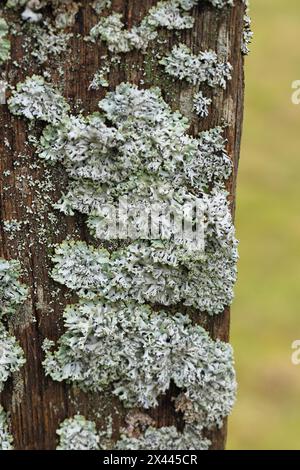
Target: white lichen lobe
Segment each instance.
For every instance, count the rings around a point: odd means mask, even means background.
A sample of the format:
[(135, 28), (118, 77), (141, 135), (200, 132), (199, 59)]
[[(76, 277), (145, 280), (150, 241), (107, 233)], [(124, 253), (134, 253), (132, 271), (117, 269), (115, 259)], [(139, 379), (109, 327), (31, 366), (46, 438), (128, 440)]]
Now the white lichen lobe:
[(85, 419), (84, 416), (77, 415), (72, 418), (67, 419), (62, 423), (57, 431), (57, 435), (59, 436), (59, 445), (57, 446), (57, 450), (62, 450), (66, 451), (75, 450), (99, 450), (99, 436), (97, 435), (95, 423), (92, 422)]
[(13, 450), (13, 438), (9, 430), (7, 415), (4, 410), (2, 406), (0, 404), (0, 450), (2, 451), (9, 450)]
[(160, 64), (164, 66), (167, 73), (177, 79), (186, 81), (194, 85), (203, 83), (207, 83), (209, 86), (214, 87), (219, 86), (225, 89), (228, 80), (231, 80), (232, 65), (228, 62), (220, 61), (216, 53), (211, 50), (202, 51), (197, 55), (193, 54), (189, 48), (184, 43), (177, 46), (174, 46), (170, 54), (161, 59)]
[(34, 75), (32, 77), (28, 77), (23, 83), (19, 83), (8, 102), (9, 108), (14, 115), (23, 116), (30, 120), (34, 120), (37, 119), (45, 122), (56, 123), (60, 121), (65, 114), (69, 111), (70, 107), (58, 91), (51, 85), (47, 84), (44, 78), (40, 76)]

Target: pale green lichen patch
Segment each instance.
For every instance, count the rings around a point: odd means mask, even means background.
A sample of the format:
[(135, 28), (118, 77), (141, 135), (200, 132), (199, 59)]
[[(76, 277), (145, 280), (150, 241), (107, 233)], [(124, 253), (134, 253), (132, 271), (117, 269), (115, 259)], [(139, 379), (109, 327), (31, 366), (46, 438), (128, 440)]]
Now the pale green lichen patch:
[(169, 30), (179, 30), (192, 28), (194, 24), (194, 19), (186, 12), (193, 7), (194, 2), (183, 2), (180, 0), (170, 0), (166, 1), (160, 1), (157, 5), (153, 7), (138, 26), (134, 26), (131, 30), (126, 30), (120, 14), (114, 13), (108, 17), (102, 18), (98, 24), (91, 29), (90, 36), (93, 41), (99, 38), (107, 44), (109, 50), (116, 53), (124, 53), (136, 49), (145, 51), (151, 41), (157, 37), (159, 28), (165, 28)]
[(126, 300), (132, 298), (140, 302), (158, 303), (164, 305), (173, 305), (180, 302), (211, 314), (221, 313), (225, 307), (231, 303), (233, 296), (233, 288), (236, 276), (237, 248), (229, 208), (226, 202), (226, 194), (219, 193), (215, 196), (207, 196), (207, 205), (205, 211), (207, 219), (207, 226), (204, 252), (201, 246), (199, 250), (189, 250), (186, 246), (166, 241), (142, 241), (130, 244), (127, 248), (115, 252), (110, 256), (107, 251), (94, 249), (81, 242), (66, 242), (57, 248), (53, 259), (55, 267), (52, 273), (54, 279), (59, 282), (78, 292), (81, 297), (102, 298), (109, 300)]
[[(7, 261), (3, 259), (0, 259), (0, 319), (1, 321), (5, 315), (14, 313), (19, 305), (23, 303), (27, 296), (27, 288), (19, 282), (20, 270), (20, 264), (16, 261)], [(15, 337), (9, 335), (4, 326), (0, 321), (0, 393), (3, 389), (5, 383), (12, 373), (17, 372), (25, 362), (23, 351), (19, 345)]]
[(44, 64), (48, 61), (50, 57), (56, 59), (61, 57), (68, 49), (69, 42), (73, 35), (72, 33), (65, 33), (57, 30), (50, 25), (44, 24), (43, 27), (35, 26), (30, 32), (31, 36), (34, 40), (34, 48), (31, 54), (36, 59), (39, 64)]
[(12, 373), (19, 371), (25, 362), (23, 350), (19, 345), (15, 337), (9, 335), (4, 327), (0, 322), (0, 393), (3, 389), (5, 383)]
[(209, 98), (205, 97), (201, 91), (194, 96), (194, 109), (197, 115), (203, 118), (208, 116), (209, 114), (209, 107), (213, 101)]
[(7, 38), (8, 32), (8, 27), (7, 23), (4, 18), (0, 18), (0, 65), (2, 64), (10, 58), (11, 45), (9, 39)]
[(111, 6), (111, 0), (94, 0), (92, 4), (93, 9), (94, 9), (97, 14), (101, 14), (104, 9), (112, 7)]
[[(201, 326), (193, 326), (189, 318), (179, 313), (169, 317), (164, 311), (152, 312), (148, 306), (133, 303), (83, 302), (77, 305), (67, 307), (64, 315), (67, 332), (60, 338), (58, 351), (53, 352), (47, 351), (44, 366), (47, 374), (57, 381), (67, 380), (74, 382), (84, 389), (100, 391), (112, 383), (114, 387), (114, 392), (127, 407), (138, 406), (149, 408), (157, 405), (157, 398), (169, 388), (172, 381), (183, 391), (177, 408), (187, 412), (186, 421), (196, 422), (203, 427), (209, 427), (215, 425), (221, 426), (223, 418), (229, 414), (235, 400), (236, 387), (231, 346), (220, 341), (213, 341)], [(188, 405), (182, 405), (183, 397)]]
[(30, 120), (39, 120), (54, 124), (60, 121), (70, 109), (69, 105), (57, 90), (52, 86), (46, 83), (45, 79), (41, 76), (33, 75), (32, 77), (28, 77), (23, 83), (19, 83), (16, 90), (8, 101), (9, 109), (14, 115), (23, 116)]
[(249, 47), (252, 41), (254, 35), (251, 28), (251, 20), (250, 16), (247, 14), (245, 15), (244, 16), (244, 26), (243, 33), (242, 48), (242, 52), (244, 55), (248, 55), (250, 51)]
[(9, 450), (13, 450), (13, 438), (11, 434), (10, 433), (8, 423), (7, 416), (2, 406), (0, 404), (0, 450), (2, 451)]
[(20, 272), (20, 266), (19, 262), (14, 260), (8, 261), (0, 258), (0, 319), (5, 315), (10, 314), (15, 312), (18, 306), (22, 304), (26, 299), (28, 292), (27, 288), (19, 282)]
[[(203, 437), (201, 427), (187, 425), (182, 433), (177, 430), (174, 426), (157, 428), (148, 425), (144, 433), (137, 437), (130, 436), (124, 431), (119, 440), (115, 443), (110, 444), (109, 449), (120, 450), (208, 450), (211, 444), (209, 440)], [(60, 438), (60, 441), (57, 450), (90, 450), (107, 449), (107, 445), (104, 442), (102, 433), (97, 433), (95, 422), (88, 421), (82, 416), (78, 415), (73, 418), (67, 419), (61, 424), (57, 432)]]
[(159, 428), (149, 427), (141, 437), (127, 437), (125, 433), (117, 442), (115, 448), (117, 450), (197, 450), (208, 450), (211, 444), (209, 440), (202, 437), (201, 432), (202, 430), (196, 427), (186, 426), (182, 433), (177, 430), (174, 426), (166, 427)]
[(8, 0), (6, 6), (9, 8), (25, 7), (25, 9), (22, 13), (21, 17), (25, 21), (36, 23), (40, 22), (43, 18), (43, 13), (40, 11), (47, 6), (51, 6), (54, 17), (54, 24), (56, 28), (63, 29), (74, 25), (76, 14), (78, 13), (80, 6), (80, 2), (71, 0)]
[(179, 46), (174, 46), (170, 54), (159, 61), (164, 66), (167, 73), (177, 79), (186, 81), (194, 85), (203, 83), (207, 83), (209, 86), (214, 87), (219, 86), (225, 89), (227, 81), (231, 79), (232, 66), (229, 62), (219, 61), (217, 54), (211, 50), (200, 52), (198, 55), (192, 54), (191, 50), (184, 44), (180, 44)]
[[(141, 244), (132, 244), (122, 252), (115, 253), (114, 261), (110, 260), (104, 273), (103, 266), (99, 266), (89, 274), (91, 290), (98, 296), (110, 299), (124, 299), (133, 298), (141, 302), (159, 303), (167, 305), (183, 302), (212, 314), (221, 312), (232, 301), (236, 270), (237, 251), (230, 211), (223, 188), (224, 182), (231, 174), (232, 164), (227, 154), (221, 128), (212, 129), (195, 138), (187, 135), (188, 125), (187, 119), (175, 112), (164, 102), (158, 89), (142, 90), (128, 84), (120, 84), (114, 93), (109, 93), (99, 104), (105, 115), (94, 114), (85, 118), (65, 115), (57, 125), (46, 127), (40, 144), (40, 157), (52, 162), (59, 161), (63, 163), (73, 180), (67, 192), (56, 206), (66, 214), (73, 215), (75, 210), (88, 215), (88, 225), (92, 233), (99, 239), (117, 239), (119, 234), (110, 231), (111, 214), (107, 208), (116, 206), (120, 198), (127, 197), (128, 206), (135, 209), (132, 222), (139, 226), (148, 204), (173, 213), (173, 219), (165, 217), (164, 222), (165, 231), (152, 236), (158, 243), (145, 241), (148, 236), (138, 230), (131, 236)], [(178, 224), (172, 232), (173, 239), (166, 240), (165, 233), (171, 232), (174, 217), (179, 220), (187, 203), (201, 209), (193, 220), (204, 228), (205, 252), (202, 245), (196, 246), (189, 252), (188, 247), (182, 240), (182, 227)], [(69, 271), (62, 268), (69, 251), (68, 245), (63, 245), (55, 259), (57, 265), (54, 275), (55, 279), (80, 292), (86, 288), (76, 279), (85, 264), (84, 258), (78, 255), (78, 245), (74, 246), (75, 265), (70, 265)], [(12, 99), (22, 103), (29, 98), (21, 89)], [(33, 117), (30, 101), (20, 112)], [(44, 121), (48, 113), (47, 108), (38, 113)], [(106, 280), (106, 290), (99, 281), (102, 275)], [(121, 279), (119, 288), (115, 286), (116, 279)], [(88, 260), (90, 248), (85, 249)], [(210, 195), (206, 193), (214, 187)], [(53, 120), (51, 109), (49, 117)], [(89, 272), (90, 265), (84, 270)]]
[(62, 423), (57, 431), (57, 435), (59, 436), (59, 445), (57, 446), (57, 450), (62, 450), (66, 451), (73, 450), (99, 450), (99, 437), (96, 430), (96, 425), (91, 421), (86, 420), (83, 416), (77, 415), (73, 417), (75, 418), (67, 419)]
[(90, 84), (89, 89), (93, 89), (96, 90), (100, 88), (100, 87), (104, 87), (105, 88), (109, 86), (108, 76), (110, 69), (109, 65), (105, 65), (94, 74), (92, 81)]

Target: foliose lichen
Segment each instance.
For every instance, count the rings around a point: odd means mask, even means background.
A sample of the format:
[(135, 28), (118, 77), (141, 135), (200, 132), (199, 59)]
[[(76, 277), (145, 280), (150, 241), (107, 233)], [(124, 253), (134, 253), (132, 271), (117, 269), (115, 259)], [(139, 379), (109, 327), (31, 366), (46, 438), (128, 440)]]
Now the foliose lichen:
[(101, 14), (104, 9), (112, 7), (111, 6), (111, 0), (94, 0), (92, 6), (93, 8), (97, 14)]
[(149, 306), (136, 304), (132, 302), (119, 303), (97, 302), (82, 302), (76, 305), (68, 306), (64, 314), (66, 331), (59, 341), (59, 347), (55, 352), (47, 351), (44, 363), (45, 370), (54, 380), (75, 382), (78, 386), (86, 390), (100, 391), (112, 383), (114, 392), (127, 407), (140, 406), (146, 409), (157, 405), (157, 398), (169, 389), (171, 381), (182, 391), (182, 396), (178, 398), (181, 411), (185, 411), (182, 405), (183, 396), (190, 406), (186, 405), (186, 422), (196, 422), (203, 427), (221, 426), (223, 418), (229, 414), (235, 400), (236, 385), (231, 346), (220, 341), (213, 341), (205, 330), (199, 326), (193, 326), (189, 318), (179, 313), (171, 316), (164, 312), (152, 312)]
[(9, 109), (14, 115), (23, 116), (30, 120), (37, 119), (46, 122), (56, 123), (60, 121), (65, 114), (69, 111), (70, 107), (58, 91), (52, 86), (46, 83), (45, 79), (40, 76), (34, 75), (31, 77), (27, 77), (23, 83), (19, 83), (16, 90), (8, 101)]
[(252, 32), (251, 25), (251, 20), (250, 16), (248, 14), (244, 15), (244, 25), (243, 34), (242, 49), (242, 53), (247, 56), (250, 52), (249, 45), (251, 44), (253, 37), (254, 33)]
[(9, 335), (4, 326), (0, 322), (0, 392), (4, 389), (4, 384), (12, 373), (16, 372), (25, 364), (24, 354), (22, 349), (19, 345), (15, 337)]
[(19, 305), (23, 303), (27, 296), (27, 290), (25, 286), (20, 283), (18, 279), (20, 275), (20, 264), (16, 261), (7, 261), (0, 258), (0, 393), (3, 389), (5, 383), (12, 373), (18, 371), (25, 362), (23, 351), (19, 345), (15, 337), (10, 335), (9, 334), (1, 322), (5, 315), (14, 313)]
[(7, 38), (8, 32), (8, 27), (7, 23), (4, 18), (0, 18), (0, 65), (1, 65), (6, 61), (8, 60), (10, 56), (11, 46), (9, 39)]
[(179, 80), (185, 80), (193, 85), (205, 83), (212, 87), (220, 86), (225, 89), (227, 81), (231, 79), (232, 66), (229, 62), (219, 61), (217, 54), (213, 50), (202, 51), (197, 55), (193, 54), (186, 44), (181, 44), (177, 46), (174, 46), (170, 54), (160, 60), (160, 64), (164, 66), (167, 73)]
[(0, 319), (4, 317), (4, 315), (11, 314), (15, 312), (18, 306), (25, 302), (28, 292), (28, 291), (25, 285), (21, 284), (19, 280), (20, 274), (20, 265), (18, 261), (14, 260), (8, 261), (0, 258)]
[[(237, 251), (230, 211), (223, 185), (232, 172), (232, 164), (225, 150), (225, 144), (221, 128), (212, 129), (195, 138), (187, 135), (188, 121), (177, 112), (173, 112), (163, 100), (158, 89), (140, 90), (133, 85), (121, 84), (114, 92), (110, 93), (98, 104), (105, 115), (95, 114), (87, 117), (66, 115), (59, 121), (46, 127), (40, 143), (40, 157), (52, 162), (61, 161), (73, 180), (68, 191), (55, 207), (70, 215), (77, 211), (88, 215), (88, 225), (93, 235), (101, 239), (119, 238), (108, 229), (112, 217), (107, 207), (115, 207), (121, 197), (127, 197), (128, 206), (135, 209), (132, 220), (137, 226), (149, 203), (170, 212), (179, 220), (186, 203), (202, 209), (193, 221), (204, 226), (205, 252), (202, 245), (190, 251), (182, 241), (181, 224), (178, 231), (172, 232), (173, 239), (164, 239), (165, 232), (157, 232), (156, 241), (149, 242), (143, 233), (136, 230), (133, 236), (139, 243), (132, 244), (121, 252), (116, 252), (103, 271), (103, 267), (98, 264), (96, 277), (93, 269), (89, 275), (90, 287), (99, 297), (122, 300), (132, 298), (141, 302), (159, 303), (166, 305), (182, 302), (213, 314), (221, 312), (232, 301), (236, 270)], [(77, 277), (81, 271), (88, 273), (91, 265), (83, 256), (78, 256), (79, 244), (71, 247), (67, 243), (56, 253), (54, 279), (80, 292), (85, 288)], [(12, 98), (23, 103), (27, 96), (22, 89)], [(165, 217), (164, 224), (166, 233), (173, 223), (173, 219)], [(99, 276), (106, 279), (105, 290), (99, 281)], [(39, 114), (44, 121), (48, 114), (44, 109)], [(122, 224), (128, 216), (127, 212), (119, 218)], [(76, 253), (74, 266), (69, 263), (74, 257), (69, 251)], [(86, 246), (85, 255), (90, 260), (89, 250)], [(64, 265), (65, 257), (70, 257), (67, 261), (68, 271)]]
[(212, 99), (205, 97), (201, 91), (194, 96), (194, 109), (197, 115), (203, 118), (203, 117), (207, 117), (209, 114), (209, 107), (212, 103)]
[(108, 75), (110, 69), (109, 65), (106, 65), (102, 67), (94, 74), (92, 82), (90, 84), (89, 89), (93, 89), (96, 90), (100, 88), (100, 87), (104, 87), (105, 88), (109, 86)]
[(111, 52), (118, 53), (124, 53), (135, 49), (142, 50), (146, 50), (150, 42), (156, 38), (158, 34), (158, 28), (162, 27), (171, 30), (176, 30), (189, 29), (193, 27), (194, 21), (193, 17), (186, 12), (192, 8), (194, 2), (183, 2), (180, 0), (170, 0), (166, 1), (161, 1), (155, 6), (150, 9), (148, 14), (138, 26), (133, 26), (131, 30), (127, 30), (122, 20), (122, 14), (114, 13), (107, 17), (101, 18), (99, 23), (90, 30), (90, 38), (95, 42), (98, 38), (107, 43), (108, 48)]
[(8, 450), (13, 450), (13, 438), (11, 434), (10, 433), (8, 423), (7, 416), (2, 406), (0, 404), (0, 449), (1, 451)]
[(201, 429), (189, 425), (185, 427), (183, 432), (178, 431), (175, 426), (165, 427), (159, 428), (149, 427), (141, 437), (128, 437), (124, 433), (117, 442), (115, 448), (117, 450), (184, 450), (208, 450), (211, 444), (209, 440), (203, 437), (201, 433)]
[(78, 13), (80, 6), (80, 2), (71, 0), (8, 0), (5, 7), (12, 8), (25, 7), (25, 9), (22, 13), (21, 16), (24, 21), (28, 21), (34, 23), (39, 23), (43, 18), (43, 14), (39, 12), (48, 5), (52, 7), (53, 13), (55, 17), (54, 23), (56, 28), (60, 29), (64, 29), (73, 25), (75, 21), (76, 14)]
[(91, 421), (86, 420), (84, 416), (77, 415), (72, 418), (67, 419), (61, 423), (60, 427), (57, 431), (57, 435), (59, 436), (59, 445), (57, 446), (57, 450), (62, 450), (66, 451), (73, 450), (99, 450), (99, 437), (96, 430), (96, 425)]

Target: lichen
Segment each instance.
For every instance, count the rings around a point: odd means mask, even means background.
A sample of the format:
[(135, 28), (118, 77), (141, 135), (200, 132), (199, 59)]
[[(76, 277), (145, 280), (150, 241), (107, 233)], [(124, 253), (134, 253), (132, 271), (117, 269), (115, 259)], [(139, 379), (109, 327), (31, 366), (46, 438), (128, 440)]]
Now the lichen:
[(234, 0), (208, 0), (213, 6), (218, 8), (222, 8), (226, 6), (234, 6)]
[(9, 39), (7, 38), (8, 32), (8, 27), (7, 23), (4, 18), (0, 18), (0, 65), (1, 65), (10, 58), (11, 45)]
[(171, 53), (160, 60), (160, 64), (164, 66), (167, 73), (172, 76), (180, 80), (185, 80), (193, 85), (205, 83), (212, 87), (220, 86), (225, 89), (227, 81), (232, 79), (231, 78), (232, 65), (228, 62), (219, 61), (217, 54), (211, 50), (202, 51), (198, 55), (192, 54), (191, 50), (184, 44), (173, 46)]
[(23, 83), (19, 83), (16, 90), (8, 101), (9, 109), (14, 115), (23, 116), (30, 120), (40, 119), (39, 120), (51, 123), (56, 123), (60, 121), (70, 108), (66, 101), (54, 87), (46, 83), (43, 77), (35, 75), (28, 77)]
[(12, 8), (25, 7), (25, 10), (21, 13), (22, 20), (31, 22), (36, 23), (40, 22), (43, 18), (43, 14), (38, 12), (42, 9), (49, 5), (51, 5), (55, 18), (54, 23), (55, 27), (59, 29), (64, 29), (73, 25), (75, 21), (76, 14), (78, 13), (80, 6), (80, 2), (71, 0), (8, 0), (5, 7)]
[[(133, 298), (141, 302), (159, 303), (166, 305), (182, 302), (196, 307), (211, 314), (219, 313), (232, 301), (237, 259), (236, 244), (229, 206), (223, 188), (224, 182), (231, 174), (232, 164), (225, 150), (225, 143), (220, 127), (202, 133), (197, 139), (187, 135), (188, 121), (177, 112), (173, 112), (163, 100), (158, 89), (142, 90), (128, 84), (121, 84), (114, 92), (109, 93), (99, 104), (105, 115), (94, 114), (85, 118), (66, 115), (57, 125), (46, 127), (40, 145), (40, 157), (52, 162), (61, 161), (73, 179), (66, 194), (55, 206), (70, 216), (77, 211), (88, 215), (88, 225), (93, 235), (101, 239), (119, 239), (120, 234), (111, 223), (112, 215), (108, 208), (116, 208), (121, 199), (126, 197), (128, 209), (123, 215), (119, 213), (119, 226), (131, 221), (132, 229), (129, 238), (140, 241), (115, 254), (106, 266), (107, 272), (103, 272), (103, 266), (98, 265), (96, 274), (93, 268), (89, 274), (91, 290), (101, 297), (123, 299)], [(55, 261), (57, 265), (53, 273), (55, 280), (81, 292), (85, 289), (79, 276), (81, 270), (88, 272), (90, 265), (82, 256), (78, 256), (79, 244), (70, 249), (66, 243), (56, 254)], [(182, 231), (182, 218), (187, 206), (198, 209), (189, 222), (203, 229), (205, 235), (192, 233), (184, 242)], [(151, 243), (148, 234), (140, 229), (145, 226), (145, 215), (150, 203), (151, 208), (159, 208), (161, 214), (155, 224), (163, 224), (163, 229), (155, 229), (155, 236), (151, 233)], [(73, 259), (72, 250), (76, 255), (74, 265), (67, 264), (69, 271), (64, 268), (65, 258)], [(106, 291), (98, 280), (104, 276), (106, 280)], [(200, 240), (204, 237), (205, 247), (195, 244), (196, 239)], [(84, 256), (89, 260), (91, 248), (86, 247)], [(22, 89), (15, 99), (24, 102)], [(121, 238), (128, 238), (128, 228)]]
[(0, 393), (3, 389), (5, 383), (12, 373), (16, 372), (23, 366), (25, 362), (23, 350), (19, 345), (15, 337), (9, 335), (4, 327), (0, 322)]
[(14, 260), (8, 261), (0, 258), (0, 320), (5, 315), (14, 313), (19, 305), (21, 305), (26, 299), (28, 292), (27, 288), (19, 282), (20, 272), (20, 266), (19, 262)]
[(72, 33), (65, 33), (60, 31), (58, 32), (50, 25), (45, 24), (43, 27), (35, 26), (31, 33), (32, 38), (35, 40), (34, 47), (32, 54), (33, 57), (36, 58), (39, 64), (43, 64), (48, 61), (50, 57), (53, 58), (58, 58), (67, 51), (69, 42), (73, 35)]
[(92, 82), (90, 84), (89, 89), (93, 89), (96, 90), (100, 88), (100, 87), (104, 87), (105, 88), (109, 86), (108, 75), (110, 69), (109, 65), (105, 65), (94, 74)]
[(86, 420), (84, 416), (77, 415), (72, 418), (67, 419), (61, 423), (60, 427), (57, 431), (57, 435), (59, 436), (59, 445), (57, 446), (57, 450), (62, 450), (66, 451), (73, 450), (99, 450), (99, 437), (96, 430), (96, 425), (91, 421)]
[(23, 351), (19, 345), (15, 337), (10, 335), (9, 334), (1, 322), (6, 315), (14, 313), (19, 305), (21, 305), (25, 300), (27, 296), (27, 288), (19, 282), (20, 270), (20, 265), (16, 260), (8, 261), (0, 258), (0, 393), (3, 389), (5, 383), (12, 373), (18, 371), (25, 362)]
[(112, 7), (111, 6), (111, 0), (94, 0), (92, 6), (93, 8), (97, 14), (101, 14), (104, 9)]
[(0, 450), (2, 451), (9, 450), (13, 450), (13, 438), (11, 434), (10, 433), (8, 423), (7, 416), (2, 406), (0, 404)]
[(122, 435), (115, 447), (116, 450), (196, 450), (208, 450), (211, 444), (209, 440), (203, 437), (202, 438), (201, 429), (195, 428), (191, 426), (186, 426), (185, 430), (181, 433), (173, 426), (169, 427), (165, 427), (159, 428), (149, 427), (141, 437), (137, 438), (131, 437), (127, 437), (126, 434)]
[(201, 91), (194, 96), (194, 109), (197, 115), (203, 118), (208, 116), (209, 114), (209, 107), (213, 101), (209, 98), (205, 97)]
[(249, 45), (251, 44), (253, 37), (253, 33), (251, 27), (251, 20), (250, 16), (248, 14), (244, 15), (244, 27), (243, 32), (242, 49), (242, 53), (247, 56), (250, 52)]
[(226, 305), (230, 305), (233, 297), (233, 288), (236, 278), (237, 251), (233, 228), (225, 193), (217, 193), (214, 197), (207, 196), (207, 206), (205, 210), (205, 218), (207, 218), (207, 229), (205, 229), (205, 251), (200, 245), (199, 250), (190, 249), (183, 244), (154, 240), (136, 242), (121, 250), (115, 252), (110, 256), (109, 252), (103, 249), (99, 250), (89, 247), (84, 242), (65, 242), (57, 248), (53, 260), (55, 264), (52, 275), (55, 280), (74, 290), (82, 297), (94, 298), (96, 297), (111, 300), (126, 300), (132, 298), (140, 302), (159, 303), (163, 305), (173, 305), (180, 302), (211, 314), (221, 313)]
[[(118, 396), (127, 407), (139, 406), (149, 408), (158, 405), (157, 398), (169, 389), (172, 381), (192, 404), (194, 416), (202, 427), (221, 426), (223, 418), (229, 414), (235, 400), (235, 379), (231, 346), (220, 341), (213, 341), (201, 326), (193, 326), (189, 318), (179, 313), (169, 316), (164, 311), (152, 312), (149, 306), (136, 304), (132, 302), (122, 303), (97, 302), (82, 302), (76, 305), (68, 306), (64, 314), (66, 333), (60, 338), (58, 350), (53, 352), (47, 351), (44, 365), (46, 373), (58, 381), (68, 380), (75, 383), (85, 390), (101, 391), (111, 383), (114, 387), (114, 394)], [(192, 411), (188, 408), (187, 420), (191, 422)]]
[(159, 28), (165, 28), (169, 30), (179, 30), (192, 28), (194, 24), (194, 19), (186, 12), (193, 7), (194, 2), (183, 2), (180, 0), (169, 0), (167, 1), (161, 1), (155, 6), (151, 8), (146, 16), (138, 26), (133, 26), (131, 30), (126, 30), (120, 14), (114, 13), (107, 17), (101, 18), (99, 23), (91, 29), (90, 34), (91, 40), (95, 41), (99, 38), (103, 41), (107, 43), (108, 48), (111, 52), (118, 53), (124, 53), (135, 49), (145, 51), (151, 41), (157, 37)]

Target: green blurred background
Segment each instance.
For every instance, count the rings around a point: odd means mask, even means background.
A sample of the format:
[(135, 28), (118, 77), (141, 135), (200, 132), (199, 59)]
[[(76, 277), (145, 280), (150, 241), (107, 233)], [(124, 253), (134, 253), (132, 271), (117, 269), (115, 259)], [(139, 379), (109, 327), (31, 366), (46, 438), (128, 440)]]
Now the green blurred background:
[(300, 80), (300, 0), (251, 0), (251, 13), (255, 35), (250, 54), (246, 61), (246, 93), (244, 129), (238, 185), (237, 230), (240, 246), (239, 279), (233, 308), (231, 337), (235, 352), (239, 386), (238, 402), (229, 423), (228, 449), (300, 449), (300, 367), (291, 364), (291, 343), (300, 336), (300, 107), (291, 103), (291, 83), (295, 80)]

